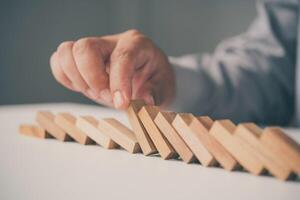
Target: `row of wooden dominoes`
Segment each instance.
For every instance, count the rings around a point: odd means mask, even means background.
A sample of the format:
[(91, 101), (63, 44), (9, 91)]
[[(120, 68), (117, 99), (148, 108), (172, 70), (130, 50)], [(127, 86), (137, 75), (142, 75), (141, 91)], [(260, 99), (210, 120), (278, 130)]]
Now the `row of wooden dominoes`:
[(118, 148), (120, 146), (129, 152), (134, 153), (141, 152), (145, 155), (149, 155), (159, 153), (163, 159), (168, 159), (180, 157), (184, 162), (189, 163), (197, 160), (204, 166), (215, 166), (219, 164), (225, 169), (231, 171), (241, 166), (246, 170), (253, 174), (258, 175), (267, 171), (274, 176), (282, 180), (286, 180), (300, 173), (300, 148), (299, 144), (283, 133), (281, 129), (273, 127), (262, 129), (252, 123), (245, 123), (236, 125), (229, 120), (218, 120), (214, 121), (210, 118), (206, 116), (198, 117), (188, 113), (182, 113), (166, 112), (160, 111), (158, 107), (146, 105), (143, 101), (137, 100), (133, 100), (127, 112), (128, 118), (133, 130), (131, 130), (115, 119), (102, 119), (98, 120), (90, 116), (75, 117), (68, 113), (60, 113), (55, 115), (47, 111), (42, 111), (37, 113), (36, 120), (40, 126), (26, 125), (20, 125), (20, 132), (24, 134), (40, 137), (54, 137), (62, 141), (72, 139), (82, 144), (87, 144), (95, 142), (105, 148), (110, 149)]

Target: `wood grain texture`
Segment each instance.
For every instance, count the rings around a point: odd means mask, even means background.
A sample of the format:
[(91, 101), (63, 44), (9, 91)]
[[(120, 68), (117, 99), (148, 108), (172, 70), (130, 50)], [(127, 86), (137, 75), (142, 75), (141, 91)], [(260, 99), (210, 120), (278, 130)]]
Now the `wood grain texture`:
[(153, 142), (162, 158), (165, 159), (169, 159), (177, 157), (178, 155), (175, 150), (158, 128), (155, 123), (154, 120), (159, 111), (159, 108), (155, 106), (143, 106), (141, 110), (139, 111), (138, 115), (140, 119), (148, 133)]
[(189, 128), (190, 124), (195, 117), (191, 114), (185, 113), (180, 113), (182, 114), (177, 114), (175, 118), (172, 123), (173, 126), (181, 137), (185, 142), (194, 154), (199, 161), (200, 161), (202, 165), (207, 166), (211, 166), (216, 164), (216, 161), (214, 157), (203, 144), (199, 137), (198, 138), (198, 134), (196, 134)]
[(252, 151), (256, 156), (262, 162), (264, 167), (274, 176), (282, 180), (286, 180), (294, 176), (291, 169), (287, 166), (285, 160), (277, 156), (276, 152), (272, 151), (272, 149), (263, 144), (260, 140), (260, 138), (262, 134), (262, 129), (261, 129), (253, 123), (241, 123), (243, 124), (239, 124), (235, 132), (234, 131), (234, 136), (244, 141), (244, 148), (246, 148)]
[(55, 116), (52, 112), (48, 111), (38, 111), (36, 115), (36, 120), (40, 127), (41, 127), (47, 131), (50, 134), (57, 139), (61, 141), (66, 141), (71, 140), (71, 139), (65, 131), (55, 123)]
[(84, 133), (98, 144), (107, 149), (114, 149), (119, 147), (120, 146), (116, 143), (108, 136), (104, 133), (99, 130), (98, 127), (98, 122), (94, 117), (90, 116), (82, 116), (78, 118), (77, 119), (76, 124), (77, 128), (78, 128)]
[(148, 155), (152, 154), (157, 153), (157, 150), (144, 126), (140, 120), (138, 116), (138, 113), (142, 107), (146, 105), (144, 101), (142, 100), (132, 100), (129, 107), (127, 111), (127, 116), (132, 128), (135, 135), (143, 152), (144, 155)]
[(174, 148), (184, 162), (189, 163), (195, 160), (196, 159), (193, 153), (177, 132), (172, 125), (172, 121), (176, 118), (176, 113), (172, 112), (159, 112), (154, 120), (155, 123), (160, 130), (163, 135), (164, 135)]
[(69, 113), (60, 113), (55, 116), (55, 120), (54, 120), (57, 125), (66, 132), (67, 132), (70, 137), (71, 137), (77, 142), (84, 145), (93, 143), (93, 140), (91, 139), (84, 133), (79, 129), (76, 126), (76, 117)]
[(261, 161), (252, 150), (253, 149), (249, 148), (245, 142), (238, 137), (235, 137), (235, 133), (239, 131), (241, 127), (239, 125), (233, 133), (235, 126), (231, 121), (228, 120), (224, 121), (224, 120), (219, 122), (220, 124), (221, 122), (224, 128), (228, 127), (227, 130), (229, 131), (223, 131), (215, 132), (214, 135), (218, 141), (239, 163), (242, 166), (248, 171), (253, 174), (256, 175), (262, 174), (264, 171), (264, 167), (262, 162)]
[(262, 135), (261, 138), (262, 143), (264, 144), (273, 151), (277, 154), (277, 156), (281, 158), (286, 161), (286, 164), (291, 167), (292, 170), (297, 173), (300, 174), (300, 145), (290, 137), (283, 132), (281, 128), (275, 127), (269, 127), (264, 130)]
[(209, 133), (227, 150), (222, 152), (218, 152), (218, 154), (214, 155), (223, 168), (230, 171), (235, 169), (239, 166), (237, 161), (228, 150), (226, 147), (228, 147), (228, 137), (225, 136), (227, 136), (233, 132), (236, 126), (229, 120), (218, 120), (213, 123), (213, 124), (209, 132)]
[(41, 138), (53, 138), (53, 136), (52, 136), (45, 131), (46, 130), (36, 125), (28, 124), (21, 124), (19, 127), (19, 132), (20, 134), (32, 137)]
[(100, 119), (98, 125), (98, 129), (109, 137), (119, 145), (126, 150), (131, 153), (136, 153), (141, 152), (141, 149), (135, 136), (133, 132), (127, 127), (117, 120), (115, 119), (109, 118), (105, 118), (107, 119)]
[[(193, 133), (203, 145), (214, 157), (223, 167), (225, 166), (230, 170), (231, 170), (233, 166), (229, 164), (227, 164), (227, 160), (232, 161), (228, 163), (233, 162), (231, 154), (230, 154), (222, 144), (218, 142), (214, 136), (209, 133), (210, 130), (214, 122), (213, 121), (210, 117), (206, 116), (202, 116), (200, 117), (193, 118), (193, 119), (189, 126)], [(223, 165), (221, 163), (222, 161)]]

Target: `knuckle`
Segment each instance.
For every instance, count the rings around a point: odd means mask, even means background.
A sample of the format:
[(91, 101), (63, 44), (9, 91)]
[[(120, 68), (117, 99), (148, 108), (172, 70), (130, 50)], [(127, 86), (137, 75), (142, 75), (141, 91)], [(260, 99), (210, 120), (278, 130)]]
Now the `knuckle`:
[(150, 39), (143, 35), (137, 35), (139, 36), (135, 36), (133, 39), (133, 45), (135, 45), (137, 47), (142, 48), (146, 48), (150, 47), (150, 46), (152, 43)]
[(59, 45), (57, 49), (59, 53), (60, 54), (68, 50), (73, 47), (74, 42), (70, 41), (65, 41), (63, 42)]
[(114, 52), (113, 58), (116, 59), (126, 60), (129, 61), (134, 59), (135, 51), (135, 49), (130, 47), (120, 47), (119, 49)]
[(129, 36), (131, 41), (133, 44), (134, 45), (138, 45), (145, 44), (151, 41), (150, 40), (149, 38), (148, 38), (143, 34), (139, 31), (135, 29), (130, 29), (132, 30), (129, 30), (126, 32), (128, 36)]
[(81, 39), (80, 39), (74, 43), (73, 49), (73, 53), (78, 55), (83, 54), (89, 51), (96, 49), (96, 46), (97, 44), (94, 39), (90, 38), (83, 38)]
[(126, 31), (126, 34), (131, 35), (141, 35), (142, 34), (139, 30), (135, 29), (130, 29)]

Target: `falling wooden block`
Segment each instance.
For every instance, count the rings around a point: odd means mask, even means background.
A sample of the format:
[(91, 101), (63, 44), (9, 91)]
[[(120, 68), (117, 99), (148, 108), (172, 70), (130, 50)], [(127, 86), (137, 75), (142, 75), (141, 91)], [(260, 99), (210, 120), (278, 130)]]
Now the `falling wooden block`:
[(107, 149), (113, 149), (118, 148), (119, 145), (116, 143), (108, 136), (104, 133), (99, 130), (98, 127), (98, 122), (94, 117), (90, 116), (82, 116), (78, 118), (77, 119), (76, 124), (77, 128), (78, 128), (84, 133), (98, 144)]
[(144, 101), (140, 100), (132, 100), (129, 107), (127, 111), (127, 115), (130, 123), (132, 127), (134, 133), (137, 139), (142, 150), (144, 155), (148, 155), (152, 154), (157, 153), (157, 150), (151, 139), (148, 134), (138, 116), (138, 113), (141, 108), (146, 105)]
[(286, 165), (290, 166), (293, 171), (299, 174), (300, 174), (300, 145), (295, 141), (287, 135), (279, 128), (273, 127), (269, 127), (264, 130), (262, 135), (261, 138), (262, 143), (266, 145), (269, 148), (276, 153), (278, 157), (280, 157), (284, 160), (286, 161)]
[(192, 133), (197, 139), (214, 157), (225, 169), (226, 166), (226, 169), (231, 170), (236, 167), (234, 165), (234, 160), (231, 155), (222, 144), (217, 141), (214, 136), (209, 133), (209, 131), (211, 128), (213, 124), (213, 120), (210, 118), (206, 116), (200, 116), (202, 117), (197, 117), (193, 118), (193, 119), (189, 126), (192, 131)]
[(221, 121), (216, 122), (222, 124), (219, 126), (223, 126), (223, 129), (227, 129), (225, 130), (221, 130), (217, 132), (212, 133), (214, 136), (218, 141), (244, 168), (251, 173), (255, 175), (258, 175), (262, 173), (264, 169), (263, 163), (261, 161), (251, 149), (246, 145), (245, 146), (245, 142), (238, 137), (237, 136), (236, 138), (234, 133), (240, 129), (240, 125), (233, 133), (235, 126), (231, 121), (227, 120), (221, 120)]
[(262, 130), (257, 126), (253, 123), (241, 123), (243, 124), (239, 124), (234, 133), (234, 136), (239, 138), (244, 141), (243, 147), (248, 149), (252, 151), (256, 156), (263, 164), (266, 169), (273, 175), (279, 179), (284, 180), (286, 180), (294, 176), (291, 169), (287, 166), (285, 160), (280, 157), (278, 157), (276, 152), (273, 151), (261, 142), (260, 138), (262, 134)]
[(128, 128), (120, 122), (115, 119), (109, 118), (105, 118), (107, 119), (100, 119), (98, 125), (98, 129), (103, 133), (104, 133), (114, 141), (126, 150), (131, 153), (137, 153), (141, 151), (140, 147), (136, 138), (133, 132)]
[(88, 136), (79, 129), (76, 126), (76, 118), (72, 115), (69, 113), (60, 113), (55, 116), (55, 123), (59, 126), (66, 132), (68, 133), (70, 137), (71, 137), (77, 142), (84, 145), (88, 144), (92, 144), (93, 142)]
[(153, 142), (162, 158), (164, 159), (168, 159), (177, 157), (178, 155), (174, 149), (169, 142), (160, 131), (156, 125), (155, 126), (154, 120), (159, 111), (159, 108), (155, 106), (143, 106), (141, 110), (139, 111), (138, 115), (140, 119), (148, 133)]
[(23, 124), (19, 126), (19, 133), (23, 135), (34, 137), (41, 138), (54, 138), (49, 134), (44, 130), (44, 129), (40, 127), (35, 125)]
[(216, 164), (216, 161), (214, 157), (207, 149), (203, 144), (199, 137), (197, 133), (195, 133), (191, 130), (189, 126), (192, 121), (194, 117), (192, 114), (182, 113), (181, 114), (177, 114), (175, 118), (172, 123), (173, 126), (181, 137), (192, 151), (195, 155), (197, 159), (201, 162), (202, 165), (207, 166), (211, 166)]
[(47, 131), (50, 134), (57, 139), (61, 141), (65, 141), (70, 140), (70, 138), (65, 131), (54, 122), (55, 116), (55, 115), (48, 111), (38, 111), (36, 115), (36, 120), (40, 127), (41, 127)]
[(164, 135), (174, 148), (179, 155), (180, 155), (181, 159), (187, 163), (189, 163), (195, 160), (195, 157), (193, 153), (183, 140), (179, 135), (172, 125), (172, 121), (173, 121), (176, 115), (176, 113), (172, 112), (159, 112), (156, 117), (154, 121), (157, 126), (160, 130), (163, 135)]
[[(209, 132), (225, 149), (228, 147), (228, 140), (225, 139), (228, 139), (224, 136), (227, 136), (233, 132), (236, 127), (230, 120), (218, 120), (214, 122)], [(230, 171), (235, 169), (236, 167), (237, 169), (238, 164), (237, 160), (227, 151), (224, 151), (223, 153), (216, 155), (215, 156), (218, 161), (223, 167), (225, 169)]]

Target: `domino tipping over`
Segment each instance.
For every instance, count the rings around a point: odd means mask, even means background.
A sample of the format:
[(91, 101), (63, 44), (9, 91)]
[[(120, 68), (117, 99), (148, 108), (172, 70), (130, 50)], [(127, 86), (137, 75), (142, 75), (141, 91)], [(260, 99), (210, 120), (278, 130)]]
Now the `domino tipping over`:
[(146, 105), (144, 101), (142, 100), (132, 100), (129, 107), (127, 111), (127, 116), (132, 128), (135, 135), (138, 141), (144, 155), (148, 155), (157, 153), (157, 150), (144, 126), (140, 120), (138, 116), (138, 113), (142, 107)]
[(182, 160), (187, 163), (193, 162), (196, 159), (193, 153), (177, 132), (172, 125), (172, 121), (173, 121), (176, 115), (176, 113), (172, 112), (159, 112), (156, 117), (154, 121), (157, 126), (160, 130), (162, 134), (166, 137), (171, 144), (179, 155)]
[(142, 107), (138, 114), (139, 117), (144, 126), (153, 142), (162, 158), (167, 159), (176, 158), (178, 155), (175, 150), (158, 128), (154, 122), (154, 120), (159, 111), (159, 108), (155, 106), (151, 106), (147, 105), (147, 106)]
[(98, 122), (94, 117), (90, 116), (82, 116), (78, 118), (77, 117), (76, 125), (80, 130), (93, 140), (98, 144), (107, 149), (115, 149), (119, 147), (120, 146), (116, 143), (108, 136), (104, 133), (99, 130), (98, 127)]
[(105, 118), (107, 119), (103, 119), (99, 120), (98, 129), (103, 133), (104, 133), (119, 145), (129, 152), (132, 153), (137, 153), (141, 152), (141, 149), (135, 136), (133, 132), (128, 128), (120, 122), (118, 120), (110, 118)]
[(59, 126), (66, 132), (77, 142), (84, 145), (88, 144), (92, 144), (95, 142), (84, 133), (79, 129), (76, 126), (76, 117), (69, 113), (60, 113), (58, 114), (57, 114), (54, 121)]
[(207, 149), (203, 144), (199, 137), (191, 130), (189, 126), (194, 117), (192, 114), (184, 113), (180, 113), (182, 114), (177, 114), (175, 118), (172, 123), (173, 126), (181, 137), (192, 151), (203, 166), (212, 166), (216, 165), (216, 161), (214, 157)]

